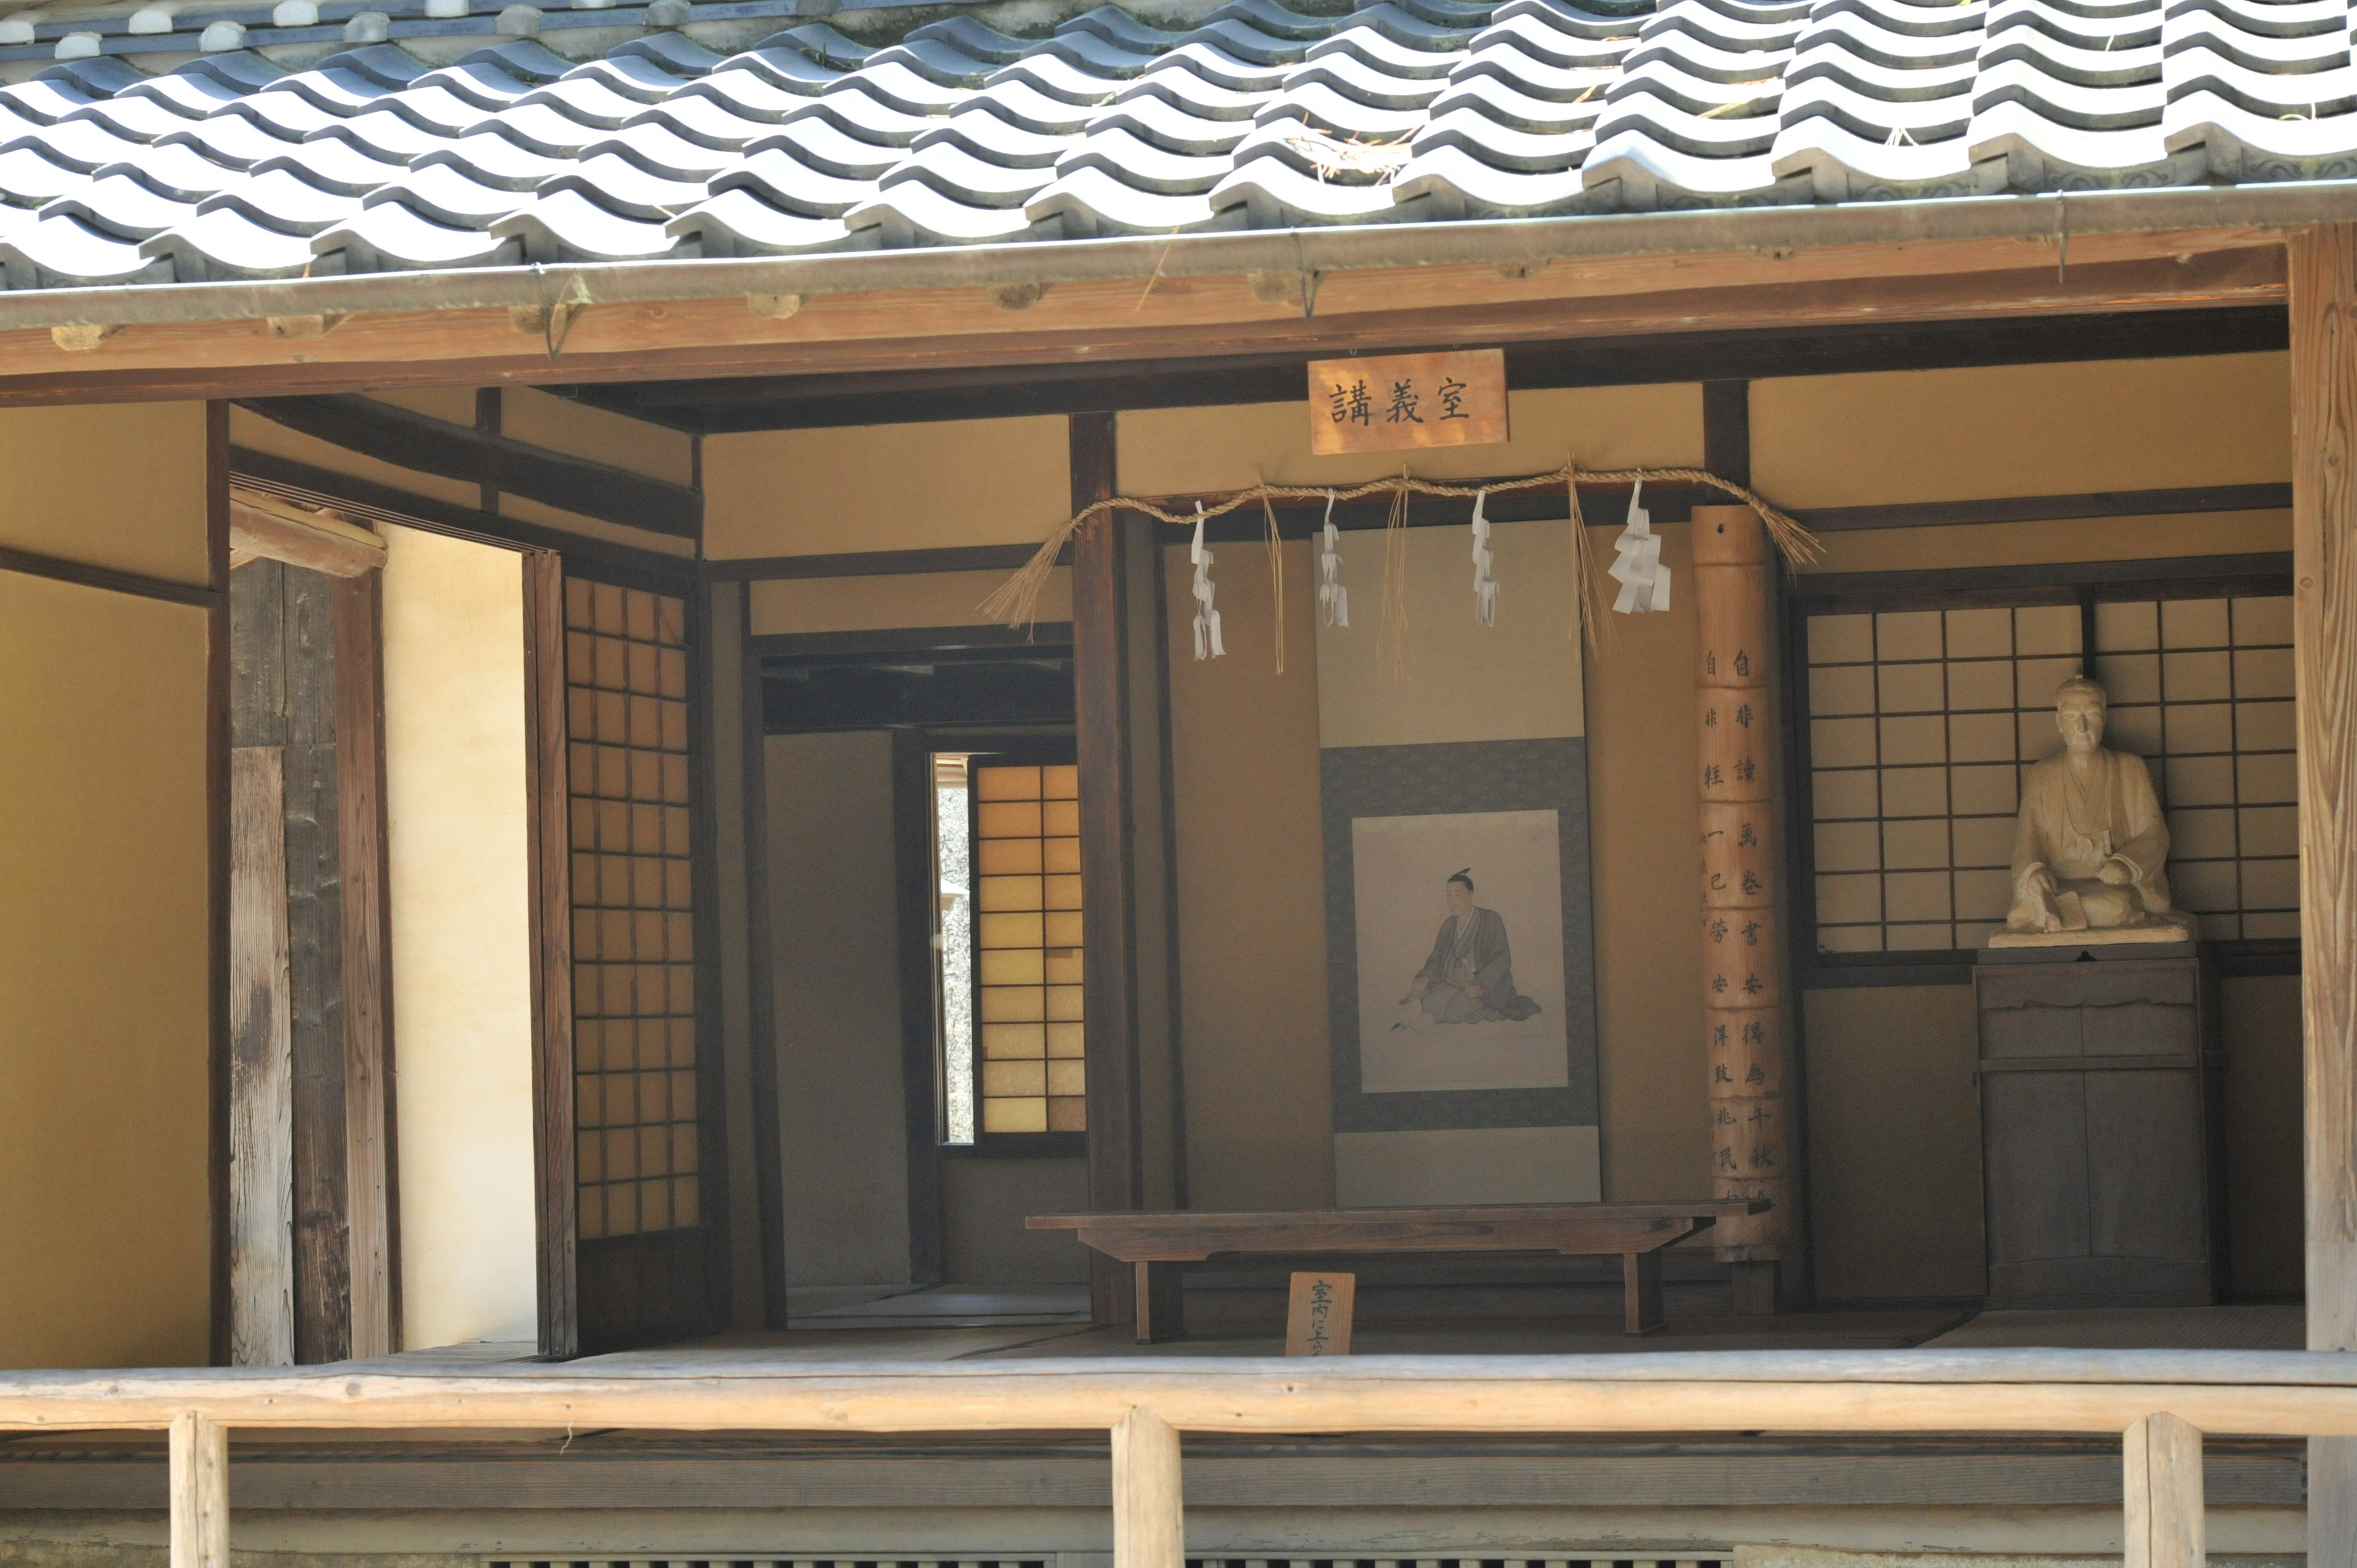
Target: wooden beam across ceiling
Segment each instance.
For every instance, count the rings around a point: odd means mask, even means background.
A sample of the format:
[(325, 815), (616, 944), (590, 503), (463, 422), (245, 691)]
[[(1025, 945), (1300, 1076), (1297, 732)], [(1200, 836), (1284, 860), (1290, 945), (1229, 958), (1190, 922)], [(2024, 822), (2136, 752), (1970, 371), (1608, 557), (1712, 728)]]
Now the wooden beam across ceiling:
[[(1808, 327), (1553, 340), (1506, 347), (1508, 385), (1517, 391), (2098, 360), (2150, 359), (2281, 351), (2288, 342), (2287, 317), (2279, 306), (2246, 306), (2199, 310), (2171, 308), (2069, 317)], [(788, 429), (1298, 401), (1310, 353), (1296, 353), (1173, 363), (1150, 360), (847, 374), (815, 373), (572, 385), (549, 390), (608, 412), (701, 435)]]
[(47, 330), (0, 332), (0, 403), (211, 397), (425, 385), (542, 384), (725, 376), (909, 371), (1345, 351), (1454, 341), (1492, 343), (2280, 304), (2285, 292), (2282, 240), (2274, 230), (2228, 229), (2074, 236), (2066, 265), (2050, 240), (2014, 237), (1595, 258), (1551, 264), (1453, 264), (1336, 272), (1289, 278), (1213, 276), (1059, 284), (1017, 312), (979, 286), (813, 295), (788, 317), (756, 315), (737, 297), (582, 306), (557, 354), (540, 334), (519, 333), (505, 309), (426, 310), (350, 316), (321, 337), (281, 340), (261, 321), (128, 325), (79, 351), (63, 349)]

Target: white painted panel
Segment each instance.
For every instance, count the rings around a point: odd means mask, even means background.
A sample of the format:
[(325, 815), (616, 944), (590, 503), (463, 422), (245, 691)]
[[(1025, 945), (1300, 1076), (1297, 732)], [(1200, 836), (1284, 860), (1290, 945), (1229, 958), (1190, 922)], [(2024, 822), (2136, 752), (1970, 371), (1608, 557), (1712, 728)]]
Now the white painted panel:
[(1601, 1197), (1598, 1128), (1587, 1126), (1530, 1127), (1344, 1133), (1335, 1134), (1336, 1191), (1341, 1208), (1359, 1208), (1452, 1204), (1598, 1201)]

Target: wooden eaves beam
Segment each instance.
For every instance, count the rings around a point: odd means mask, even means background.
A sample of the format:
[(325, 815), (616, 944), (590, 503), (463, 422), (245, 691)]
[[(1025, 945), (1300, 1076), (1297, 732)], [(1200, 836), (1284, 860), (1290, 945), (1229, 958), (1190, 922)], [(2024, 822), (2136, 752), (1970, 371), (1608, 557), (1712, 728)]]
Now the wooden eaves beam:
[(1274, 280), (1265, 274), (1058, 283), (1017, 311), (990, 288), (966, 285), (813, 295), (788, 317), (759, 313), (741, 296), (589, 306), (579, 310), (556, 356), (538, 333), (519, 333), (505, 309), (407, 310), (349, 316), (321, 337), (283, 340), (262, 320), (127, 325), (80, 350), (64, 349), (47, 328), (0, 331), (0, 403), (233, 396), (421, 385), (574, 382), (802, 372), (866, 372), (1353, 350), (1455, 340), (1491, 343), (1845, 324), (1882, 324), (2281, 303), (2285, 291), (2279, 233), (2241, 228), (2072, 235), (2067, 260), (2048, 236), (1706, 251), (1501, 266), (1493, 263), (1334, 271)]

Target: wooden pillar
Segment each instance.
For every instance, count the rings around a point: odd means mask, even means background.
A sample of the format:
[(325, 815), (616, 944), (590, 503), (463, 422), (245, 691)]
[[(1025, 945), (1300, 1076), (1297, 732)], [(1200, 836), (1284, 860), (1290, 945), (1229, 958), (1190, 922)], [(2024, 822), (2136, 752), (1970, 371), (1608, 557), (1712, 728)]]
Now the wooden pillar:
[(168, 1434), (169, 1568), (230, 1568), (226, 1428), (198, 1412), (187, 1411), (175, 1418)]
[(2202, 1568), (2206, 1556), (2201, 1432), (2168, 1412), (2157, 1412), (2130, 1425), (2124, 1440), (2124, 1568)]
[(577, 1259), (578, 1243), (574, 1050), (571, 860), (564, 573), (562, 557), (554, 551), (527, 552), (522, 562), (525, 652), (526, 788), (529, 862), (528, 914), (533, 983), (531, 1008), (534, 1123), (538, 1347), (541, 1359), (558, 1361), (579, 1355), (581, 1331)]
[(339, 864), (343, 1053), (344, 1149), (350, 1357), (370, 1358), (391, 1353), (399, 1344), (396, 1167), (393, 1083), (393, 1032), (385, 769), (381, 574), (370, 572), (337, 580), (334, 607)]
[(240, 745), (231, 750), (231, 1358), (234, 1366), (286, 1366), (296, 1362), (292, 1010), (281, 746)]
[[(2288, 249), (2294, 500), (2295, 651), (2304, 1039), (2307, 1343), (2310, 1350), (2357, 1350), (2357, 226), (2328, 224), (2294, 236)], [(2357, 1439), (2312, 1439), (2309, 1469), (2309, 1561), (2317, 1563), (2357, 1562)]]
[(1180, 1444), (1177, 1431), (1149, 1411), (1136, 1407), (1112, 1432), (1114, 1519), (1114, 1568), (1185, 1568)]
[[(1075, 536), (1072, 571), (1076, 749), (1080, 799), (1089, 1207), (1095, 1211), (1135, 1210), (1142, 1201), (1143, 1177), (1138, 1087), (1135, 895), (1132, 858), (1132, 755), (1125, 535), (1112, 513), (1098, 513)], [(1075, 510), (1114, 493), (1114, 417), (1110, 413), (1084, 413), (1070, 418), (1071, 501)], [(1128, 1267), (1091, 1252), (1092, 1317), (1098, 1323), (1129, 1322), (1135, 1315), (1134, 1283)]]
[(1776, 804), (1770, 617), (1772, 573), (1765, 531), (1750, 508), (1699, 506), (1693, 510), (1694, 589), (1699, 624), (1696, 671), (1699, 728), (1700, 862), (1705, 1017), (1715, 1194), (1723, 1198), (1766, 1197), (1774, 1207), (1749, 1219), (1720, 1221), (1712, 1233), (1717, 1257), (1734, 1267), (1738, 1312), (1775, 1311), (1781, 1265), (1798, 1266), (1801, 1234), (1787, 1068), (1789, 1030), (1775, 854)]

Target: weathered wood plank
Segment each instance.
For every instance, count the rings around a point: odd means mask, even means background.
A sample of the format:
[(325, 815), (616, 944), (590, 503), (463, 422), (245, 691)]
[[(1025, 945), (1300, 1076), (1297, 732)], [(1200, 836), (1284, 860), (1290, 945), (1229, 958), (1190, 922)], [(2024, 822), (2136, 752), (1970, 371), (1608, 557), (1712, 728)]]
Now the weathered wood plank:
[(383, 543), (368, 531), (328, 517), (306, 517), (289, 504), (270, 505), (265, 499), (250, 492), (233, 497), (231, 510), (232, 549), (242, 557), (270, 560), (336, 576), (349, 576), (381, 568), (386, 557)]
[[(2357, 968), (2357, 227), (2334, 224), (2294, 237), (2288, 253), (2294, 430), (2294, 613), (2302, 915), (2308, 1345), (2316, 1351), (2357, 1349), (2357, 1000), (2348, 978)], [(2357, 1561), (2357, 1451), (2319, 1447), (2311, 1458), (2310, 1552), (2319, 1563)]]
[(231, 1360), (239, 1366), (280, 1366), (294, 1361), (292, 1187), (291, 1000), (280, 748), (274, 746), (241, 746), (231, 752)]
[(1705, 254), (1587, 260), (1505, 280), (1491, 263), (1322, 273), (1313, 318), (1297, 305), (1256, 300), (1243, 276), (1168, 279), (1140, 304), (1136, 281), (1059, 284), (1021, 317), (1017, 332), (984, 287), (818, 295), (790, 320), (750, 317), (738, 298), (593, 306), (578, 315), (562, 357), (551, 360), (540, 338), (515, 333), (503, 308), (355, 315), (324, 338), (276, 340), (261, 321), (125, 327), (91, 353), (65, 355), (45, 329), (0, 333), (0, 402), (75, 402), (354, 391), (409, 384), (584, 382), (737, 373), (842, 372), (999, 365), (1103, 363), (1128, 358), (1342, 351), (1443, 341), (1514, 342), (1621, 335), (2026, 317), (2276, 303), (2284, 296), (2282, 248), (2272, 231), (2202, 231), (2073, 238), (2072, 265), (2058, 274), (2050, 242), (2013, 240), (1817, 247), (1796, 252), (1733, 247)]
[(1198, 1261), (1219, 1254), (1301, 1251), (1550, 1251), (1573, 1256), (1648, 1251), (1669, 1245), (1719, 1219), (1736, 1219), (1768, 1211), (1764, 1200), (1746, 1197), (1674, 1204), (1502, 1205), (1448, 1208), (1248, 1213), (1091, 1213), (1028, 1217), (1027, 1229), (1077, 1230), (1085, 1244), (1123, 1261)]
[(529, 909), (533, 980), (532, 1004), (540, 1354), (552, 1360), (579, 1354), (581, 1324), (575, 1146), (576, 1121), (573, 1033), (572, 929), (563, 557), (553, 552), (530, 552), (523, 559), (529, 853), (532, 868)]
[(175, 1414), (169, 1424), (169, 1568), (230, 1568), (227, 1430), (221, 1423), (195, 1411)]
[(211, 992), (207, 1011), (207, 1062), (208, 1355), (217, 1366), (231, 1361), (232, 1226), (229, 1173), (231, 1155), (231, 825), (230, 791), (232, 668), (229, 521), (229, 405), (217, 402), (207, 404), (205, 500), (209, 590), (205, 730), (205, 788), (207, 878), (207, 971)]
[(295, 1359), (305, 1364), (343, 1359), (350, 1352), (350, 1326), (342, 937), (333, 578), (296, 565), (284, 568), (284, 652), (287, 738), (283, 756), (287, 925), (291, 984), (291, 1075), (295, 1244)]
[[(1361, 1441), (1330, 1453), (1286, 1438), (1281, 1447), (1200, 1444), (1186, 1460), (1186, 1498), (1194, 1508), (1679, 1508), (1706, 1497), (1717, 1506), (2115, 1507), (2121, 1501), (2122, 1461), (2115, 1433), (2091, 1444), (2067, 1440), (1806, 1440), (1679, 1445), (1637, 1437), (1635, 1448), (1591, 1439), (1537, 1455), (1518, 1436), (1510, 1454), (1420, 1437), (1394, 1451)], [(692, 1439), (666, 1436), (660, 1455), (619, 1451), (587, 1433), (562, 1454), (557, 1444), (401, 1440), (374, 1448), (341, 1434), (313, 1455), (260, 1441), (241, 1445), (237, 1509), (371, 1510), (1018, 1508), (1107, 1509), (1110, 1468), (1099, 1444), (1027, 1438), (1016, 1453), (893, 1445), (888, 1454), (747, 1453), (741, 1435), (706, 1454), (680, 1451)], [(162, 1510), (167, 1499), (166, 1465), (160, 1454), (101, 1452), (79, 1437), (69, 1454), (28, 1454), (26, 1438), (0, 1456), (0, 1512)], [(2205, 1444), (2205, 1499), (2220, 1507), (2299, 1507), (2305, 1498), (2299, 1445)]]
[(388, 1354), (398, 1342), (397, 1238), (392, 1083), (393, 1058), (382, 687), (381, 577), (373, 574), (338, 580), (334, 591), (339, 934), (348, 1287), (350, 1305), (349, 1354), (361, 1358)]
[(2202, 1568), (2206, 1561), (2202, 1445), (2202, 1433), (2165, 1411), (2142, 1418), (2128, 1427), (2124, 1439), (2125, 1503), (2125, 1568)]
[(781, 1370), (774, 1359), (698, 1360), (694, 1377), (659, 1365), (630, 1374), (558, 1370), (533, 1361), (441, 1376), (347, 1369), (228, 1374), (173, 1369), (0, 1373), (0, 1431), (164, 1427), (193, 1407), (231, 1426), (328, 1430), (629, 1428), (679, 1431), (974, 1432), (1109, 1429), (1141, 1407), (1178, 1430), (1235, 1434), (1740, 1432), (1769, 1428), (1789, 1433), (1998, 1432), (2115, 1434), (2158, 1409), (2203, 1430), (2257, 1436), (2357, 1436), (2357, 1374), (2345, 1357), (2297, 1352), (1916, 1350), (1577, 1356), (1410, 1356), (1296, 1359), (1265, 1358), (950, 1363), (910, 1371), (806, 1364)]
[(1148, 1409), (1135, 1408), (1112, 1428), (1114, 1568), (1185, 1568), (1180, 1441), (1177, 1431)]

